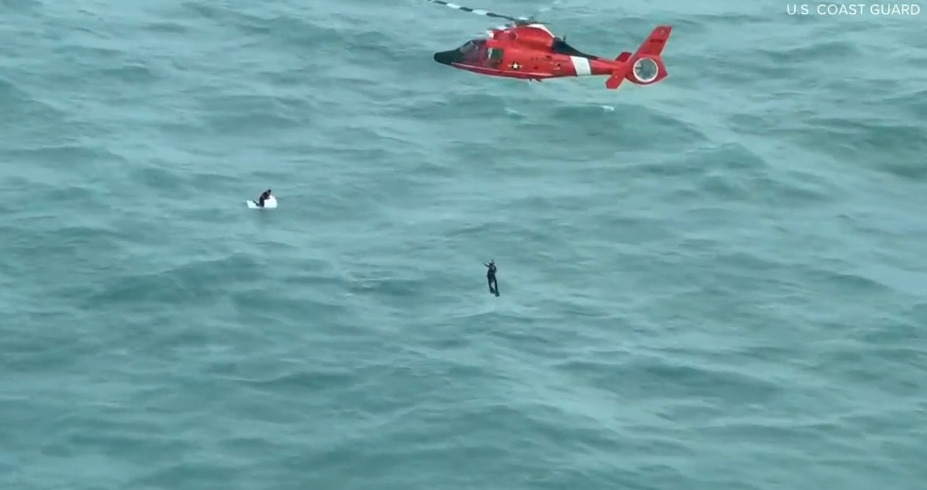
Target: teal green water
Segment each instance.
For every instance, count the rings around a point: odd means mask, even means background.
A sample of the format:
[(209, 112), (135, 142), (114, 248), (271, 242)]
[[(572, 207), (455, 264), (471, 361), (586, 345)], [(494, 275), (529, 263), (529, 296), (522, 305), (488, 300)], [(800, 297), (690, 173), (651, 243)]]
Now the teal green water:
[[(0, 398), (0, 488), (20, 490), (359, 489), (917, 490), (927, 481), (927, 166), (927, 39), (923, 17), (788, 16), (785, 3), (716, 1), (711, 3), (580, 0), (555, 5), (542, 19), (577, 48), (606, 56), (636, 47), (658, 22), (675, 25), (665, 56), (671, 77), (657, 86), (606, 91), (603, 78), (529, 83), (478, 77), (433, 63), (432, 52), (456, 47), (493, 24), (481, 18), (414, 1), (282, 2), (154, 2), (7, 0), (0, 2)], [(539, 10), (533, 2), (510, 0), (471, 4), (519, 16)], [(273, 211), (250, 211), (244, 204), (269, 186), (281, 205)], [(482, 262), (497, 260), (501, 297), (488, 294)]]

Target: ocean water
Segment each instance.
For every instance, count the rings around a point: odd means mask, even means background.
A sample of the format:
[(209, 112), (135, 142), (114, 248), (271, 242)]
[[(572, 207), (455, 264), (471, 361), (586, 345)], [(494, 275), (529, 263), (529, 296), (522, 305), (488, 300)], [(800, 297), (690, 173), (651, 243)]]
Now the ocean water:
[[(656, 86), (605, 91), (603, 78), (532, 83), (481, 77), (435, 64), (431, 53), (458, 46), (495, 22), (419, 1), (251, 2), (236, 0), (170, 2), (2, 0), (0, 15), (0, 488), (13, 490), (362, 489), (917, 490), (927, 482), (927, 46), (925, 16), (788, 15), (786, 2), (478, 1), (466, 5), (522, 16), (550, 6), (541, 19), (578, 49), (607, 56), (635, 48), (658, 23), (675, 26), (664, 56), (671, 76)], [(279, 197), (279, 209), (255, 212), (244, 205), (268, 187)], [(483, 262), (496, 259), (501, 297), (489, 295)]]

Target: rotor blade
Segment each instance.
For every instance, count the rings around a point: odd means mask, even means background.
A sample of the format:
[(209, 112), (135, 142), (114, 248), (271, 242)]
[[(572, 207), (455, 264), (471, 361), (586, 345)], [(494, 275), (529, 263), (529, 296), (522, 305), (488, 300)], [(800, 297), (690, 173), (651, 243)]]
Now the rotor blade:
[(447, 6), (447, 7), (475, 14), (489, 17), (506, 19), (517, 23), (520, 22), (525, 22), (529, 20), (527, 17), (514, 17), (495, 13), (484, 10), (470, 8), (451, 3), (441, 0), (426, 0), (432, 3)]

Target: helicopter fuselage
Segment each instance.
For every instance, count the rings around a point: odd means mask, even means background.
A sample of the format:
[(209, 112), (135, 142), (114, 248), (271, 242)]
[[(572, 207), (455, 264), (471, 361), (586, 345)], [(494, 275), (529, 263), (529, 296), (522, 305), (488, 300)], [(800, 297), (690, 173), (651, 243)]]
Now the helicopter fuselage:
[(553, 78), (610, 75), (607, 88), (616, 88), (624, 78), (638, 85), (648, 85), (659, 81), (668, 75), (660, 55), (672, 29), (670, 26), (658, 26), (633, 56), (630, 52), (624, 52), (614, 59), (603, 58), (578, 51), (541, 24), (526, 24), (503, 29), (492, 29), (488, 38), (471, 40), (456, 49), (434, 53), (434, 60), (442, 64), (484, 75), (540, 81)]

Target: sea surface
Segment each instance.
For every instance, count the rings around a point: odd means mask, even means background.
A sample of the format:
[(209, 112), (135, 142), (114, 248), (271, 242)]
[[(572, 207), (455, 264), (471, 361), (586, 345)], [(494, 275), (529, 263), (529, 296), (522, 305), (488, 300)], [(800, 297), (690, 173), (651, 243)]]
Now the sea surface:
[[(611, 57), (636, 47), (658, 23), (675, 26), (664, 55), (671, 76), (656, 86), (605, 90), (603, 77), (534, 83), (482, 77), (436, 64), (431, 55), (479, 36), (498, 22), (416, 0), (276, 1), (1, 0), (0, 16), (0, 490), (873, 490), (922, 490), (927, 482), (927, 15), (830, 15), (789, 15), (786, 2), (765, 1), (475, 0), (467, 6), (539, 18), (580, 50)], [(249, 210), (244, 204), (270, 187), (279, 199), (277, 210)], [(500, 297), (489, 294), (483, 262), (497, 263)]]

